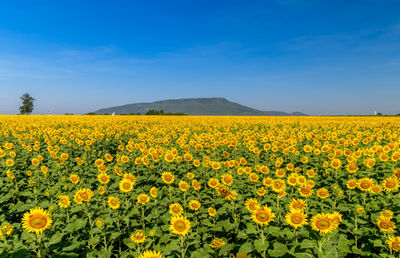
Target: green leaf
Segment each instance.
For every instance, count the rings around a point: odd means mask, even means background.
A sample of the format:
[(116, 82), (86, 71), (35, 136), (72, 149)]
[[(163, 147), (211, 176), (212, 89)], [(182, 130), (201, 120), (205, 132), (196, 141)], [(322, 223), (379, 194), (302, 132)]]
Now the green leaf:
[(253, 249), (252, 244), (251, 242), (247, 242), (245, 243), (240, 247), (239, 252), (248, 253), (250, 253)]
[(120, 232), (113, 232), (111, 235), (111, 239), (113, 240), (119, 237), (121, 234)]
[(309, 253), (296, 253), (294, 254), (296, 258), (311, 258), (315, 256)]
[(58, 233), (52, 236), (47, 244), (47, 248), (48, 247), (50, 246), (58, 243), (61, 242), (62, 238), (63, 238), (64, 234)]
[(246, 224), (247, 228), (246, 230), (247, 234), (255, 234), (257, 233), (257, 229), (255, 225), (251, 223), (248, 223)]
[(254, 241), (254, 246), (257, 251), (257, 252), (261, 253), (268, 249), (269, 243), (267, 242), (266, 241), (263, 245), (261, 241), (257, 239), (257, 240)]
[(84, 244), (79, 242), (77, 244), (76, 242), (74, 243), (73, 244), (62, 249), (62, 251), (68, 252), (69, 251), (74, 251), (80, 249), (80, 247)]
[(312, 240), (307, 239), (303, 240), (300, 244), (300, 247), (303, 249), (308, 249), (308, 248), (312, 249), (318, 246), (317, 245), (317, 244), (315, 240)]
[(233, 245), (231, 244), (227, 244), (225, 245), (219, 249), (218, 254), (218, 255), (222, 257), (225, 254), (231, 252), (232, 248), (233, 250)]
[(98, 235), (95, 236), (89, 239), (88, 243), (93, 246), (99, 243), (100, 241), (100, 236)]
[(269, 254), (273, 257), (280, 257), (284, 255), (288, 252), (287, 246), (281, 243), (277, 242), (276, 241), (273, 245), (274, 249), (269, 251)]
[(135, 243), (132, 242), (130, 238), (125, 238), (124, 240), (123, 238), (123, 243), (131, 249), (135, 249), (136, 247)]
[(73, 224), (75, 228), (75, 230), (77, 230), (81, 229), (85, 227), (87, 223), (87, 219), (77, 219)]

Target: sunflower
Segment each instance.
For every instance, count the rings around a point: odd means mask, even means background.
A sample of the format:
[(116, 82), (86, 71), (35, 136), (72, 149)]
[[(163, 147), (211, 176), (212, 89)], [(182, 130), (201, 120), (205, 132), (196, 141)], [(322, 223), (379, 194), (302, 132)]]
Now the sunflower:
[(325, 188), (321, 188), (317, 190), (317, 196), (322, 199), (325, 199), (329, 197), (329, 193), (327, 189)]
[(376, 184), (374, 184), (371, 188), (371, 193), (377, 194), (381, 192), (382, 191), (382, 187), (380, 185)]
[(186, 192), (190, 187), (188, 183), (184, 181), (180, 181), (178, 187), (179, 185), (179, 189), (183, 192)]
[(219, 170), (221, 167), (221, 163), (219, 162), (212, 162), (211, 166), (213, 170)]
[(319, 213), (321, 214), (314, 215), (311, 219), (311, 226), (313, 230), (318, 231), (322, 234), (326, 234), (332, 232), (334, 228), (334, 224), (331, 219), (331, 215), (330, 217), (329, 215), (324, 213)]
[(380, 212), (380, 217), (381, 217), (388, 219), (392, 219), (393, 217), (393, 213), (394, 215), (393, 211), (389, 210), (385, 210)]
[(175, 156), (171, 153), (170, 152), (166, 154), (164, 158), (165, 161), (169, 163), (173, 162), (175, 158)]
[(201, 205), (201, 203), (199, 201), (195, 200), (191, 200), (190, 202), (189, 200), (189, 205), (190, 209), (196, 211), (200, 209)]
[(182, 214), (183, 212), (183, 208), (181, 204), (177, 203), (174, 203), (169, 205), (169, 210), (170, 214), (174, 216), (178, 216)]
[(221, 176), (221, 179), (222, 183), (229, 186), (233, 184), (233, 179), (232, 175), (228, 174), (225, 174)]
[(264, 178), (263, 181), (263, 185), (269, 187), (270, 185), (271, 187), (274, 181), (272, 178), (268, 177), (266, 178)]
[(358, 182), (357, 187), (362, 191), (368, 191), (366, 192), (370, 191), (371, 188), (373, 184), (373, 180), (370, 178), (362, 178), (358, 180)]
[(107, 153), (104, 155), (106, 160), (109, 162), (111, 162), (113, 160), (113, 156), (109, 153)]
[(192, 182), (192, 186), (195, 190), (199, 191), (201, 189), (201, 185), (197, 180), (193, 180)]
[(70, 204), (71, 203), (70, 200), (69, 196), (65, 195), (60, 195), (57, 197), (61, 200), (58, 203), (59, 206), (63, 208), (67, 208)]
[(274, 217), (275, 217), (275, 213), (272, 212), (272, 209), (266, 206), (264, 206), (264, 207), (257, 210), (258, 211), (253, 212), (251, 216), (253, 220), (253, 221), (262, 226), (265, 225), (266, 227), (269, 223), (269, 222), (273, 221)]
[(353, 163), (349, 163), (346, 167), (346, 170), (350, 173), (355, 173), (359, 170), (358, 169), (357, 165)]
[(214, 217), (216, 214), (216, 209), (212, 207), (210, 207), (209, 206), (208, 211), (209, 216)]
[(145, 251), (135, 258), (165, 258), (165, 256), (159, 251), (147, 250)]
[(97, 218), (95, 222), (95, 223), (98, 228), (102, 228), (104, 226), (104, 222), (101, 218)]
[(109, 183), (110, 179), (110, 177), (105, 173), (100, 173), (98, 176), (98, 180), (101, 184), (105, 184)]
[(317, 174), (314, 169), (308, 169), (306, 173), (307, 177), (312, 178), (316, 176)]
[(208, 181), (208, 186), (215, 189), (216, 188), (218, 187), (220, 183), (219, 184), (219, 180), (214, 178), (210, 178)]
[(180, 216), (173, 216), (171, 220), (170, 226), (169, 228), (171, 232), (175, 234), (184, 236), (187, 235), (191, 227), (191, 223), (190, 222), (186, 217)]
[(119, 184), (119, 188), (121, 192), (127, 193), (132, 191), (133, 189), (133, 185), (132, 181), (131, 181), (128, 179), (125, 178), (121, 180)]
[(371, 158), (364, 160), (364, 165), (368, 168), (372, 168), (375, 164), (376, 162), (374, 158)]
[(301, 211), (295, 210), (293, 210), (286, 214), (285, 219), (285, 220), (288, 224), (296, 229), (299, 227), (300, 227), (307, 224), (307, 215), (305, 214)]
[(15, 179), (15, 177), (14, 173), (9, 170), (7, 170), (6, 175), (7, 173), (7, 178), (8, 176), (11, 180)]
[(357, 213), (364, 213), (365, 211), (364, 207), (359, 205), (358, 205), (355, 210), (356, 210)]
[(92, 197), (93, 197), (93, 192), (89, 189), (85, 188), (83, 189), (79, 189), (74, 196), (74, 201), (78, 204), (82, 204), (84, 202), (90, 202)]
[(208, 245), (212, 248), (215, 249), (220, 248), (225, 245), (225, 243), (222, 239), (218, 238), (214, 238), (210, 244)]
[(357, 184), (357, 180), (353, 179), (351, 179), (347, 181), (346, 185), (348, 189), (354, 189), (356, 188), (358, 183)]
[(396, 228), (396, 227), (393, 222), (389, 219), (383, 217), (379, 217), (376, 222), (377, 225), (379, 229), (383, 232), (389, 233), (393, 233)]
[(342, 220), (342, 216), (339, 212), (335, 211), (333, 213), (329, 214), (327, 215), (329, 215), (334, 227), (335, 230), (338, 227)]
[(277, 171), (276, 169), (275, 175), (280, 178), (284, 177), (286, 173), (287, 172), (283, 169), (278, 169)]
[(249, 180), (252, 182), (257, 182), (259, 180), (259, 176), (255, 173), (250, 173), (249, 176)]
[(186, 176), (189, 180), (193, 180), (194, 178), (194, 174), (192, 172), (188, 172), (186, 175)]
[(129, 180), (134, 184), (136, 183), (136, 179), (137, 180), (135, 176), (129, 173), (124, 173), (123, 176), (123, 178)]
[(267, 193), (266, 189), (264, 187), (260, 187), (256, 192), (258, 196), (262, 197), (263, 196)]
[(399, 179), (400, 179), (400, 168), (396, 168), (398, 169), (393, 170), (393, 176)]
[(151, 197), (156, 198), (158, 193), (158, 189), (156, 187), (152, 187), (149, 192)]
[(119, 208), (120, 206), (120, 202), (118, 198), (110, 196), (108, 199), (108, 204), (110, 208), (115, 210)]
[(305, 200), (297, 199), (292, 199), (289, 203), (289, 210), (294, 210), (303, 211), (305, 208), (307, 204), (306, 204)]
[(150, 197), (146, 194), (139, 194), (137, 198), (137, 202), (143, 205), (147, 204), (150, 200)]
[(260, 206), (257, 200), (252, 198), (248, 199), (247, 199), (245, 203), (245, 206), (248, 211), (252, 213), (252, 212), (256, 212), (260, 207)]
[(31, 161), (32, 165), (37, 166), (40, 164), (40, 160), (36, 158), (33, 158)]
[(11, 167), (12, 166), (13, 166), (15, 162), (14, 161), (13, 159), (7, 159), (6, 161), (6, 165)]
[(42, 173), (46, 175), (48, 171), (48, 168), (45, 166), (41, 166), (41, 169)]
[(388, 240), (386, 241), (389, 247), (396, 252), (400, 252), (400, 237), (398, 236), (390, 236)]
[(79, 176), (75, 174), (71, 174), (69, 178), (70, 180), (73, 184), (77, 184), (79, 182), (80, 178)]
[(297, 183), (297, 179), (298, 175), (294, 173), (293, 173), (289, 175), (287, 179), (287, 183), (292, 186), (295, 186)]
[(304, 176), (298, 176), (297, 179), (297, 181), (299, 185), (303, 185), (306, 184), (307, 180)]
[(313, 195), (313, 191), (309, 186), (305, 186), (305, 185), (299, 188), (298, 189), (299, 192), (301, 196), (306, 198)]
[(22, 227), (29, 232), (33, 232), (37, 234), (41, 234), (42, 232), (50, 227), (52, 223), (53, 222), (50, 214), (45, 210), (39, 207), (35, 207), (37, 208), (30, 209), (30, 211), (25, 213), (22, 219)]
[(383, 189), (387, 192), (390, 192), (398, 189), (399, 187), (399, 182), (397, 178), (393, 177), (389, 178), (387, 178), (383, 180), (382, 185)]
[(272, 186), (272, 190), (277, 193), (283, 192), (285, 189), (286, 188), (285, 181), (284, 181), (280, 179), (277, 179), (273, 181)]
[(172, 184), (174, 182), (175, 178), (175, 177), (172, 173), (168, 172), (164, 172), (163, 174), (162, 172), (162, 179), (164, 183), (168, 184)]
[(139, 244), (144, 243), (147, 237), (146, 236), (143, 231), (144, 230), (139, 230), (135, 232), (136, 233), (131, 234), (130, 238), (134, 243)]
[(4, 224), (0, 229), (0, 239), (3, 239), (4, 235), (5, 237), (11, 235), (12, 231), (13, 233), (14, 227), (10, 224)]
[(106, 192), (106, 190), (104, 186), (99, 186), (98, 189), (99, 194), (102, 195)]

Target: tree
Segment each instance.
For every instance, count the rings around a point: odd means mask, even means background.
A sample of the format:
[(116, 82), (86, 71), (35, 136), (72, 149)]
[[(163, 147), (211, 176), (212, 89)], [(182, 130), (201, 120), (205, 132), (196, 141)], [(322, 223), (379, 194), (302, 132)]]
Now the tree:
[(25, 93), (21, 98), (22, 102), (23, 101), (21, 106), (19, 107), (20, 111), (20, 114), (30, 114), (33, 110), (34, 105), (33, 102), (35, 99), (27, 93)]

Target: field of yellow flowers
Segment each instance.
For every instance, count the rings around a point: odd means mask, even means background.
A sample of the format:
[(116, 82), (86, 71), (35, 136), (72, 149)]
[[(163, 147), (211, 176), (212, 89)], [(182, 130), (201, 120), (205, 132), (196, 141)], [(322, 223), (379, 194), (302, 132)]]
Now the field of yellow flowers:
[(400, 249), (400, 202), (399, 189), (400, 167), (400, 119), (384, 117), (172, 117), (127, 116), (0, 116), (0, 257), (18, 256), (61, 257), (220, 257), (322, 257), (365, 256), (396, 257)]

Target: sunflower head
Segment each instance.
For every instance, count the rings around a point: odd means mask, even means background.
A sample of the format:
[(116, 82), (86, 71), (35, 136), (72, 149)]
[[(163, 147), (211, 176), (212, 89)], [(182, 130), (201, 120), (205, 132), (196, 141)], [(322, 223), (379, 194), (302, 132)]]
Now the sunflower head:
[(301, 211), (297, 210), (293, 210), (286, 214), (285, 219), (285, 220), (288, 224), (296, 229), (302, 226), (307, 224), (307, 215), (305, 214)]
[(396, 252), (400, 252), (400, 237), (398, 236), (390, 236), (388, 240), (387, 239), (387, 243), (390, 249), (394, 250)]
[(312, 229), (321, 233), (322, 234), (326, 234), (332, 232), (334, 228), (334, 224), (331, 219), (331, 216), (327, 214), (323, 213), (322, 213), (314, 215), (311, 219), (311, 225)]
[(147, 250), (145, 251), (138, 256), (138, 258), (162, 258), (166, 257), (159, 251)]
[(275, 215), (276, 214), (272, 212), (272, 209), (266, 206), (264, 206), (264, 207), (257, 210), (258, 211), (253, 212), (251, 216), (254, 222), (262, 226), (267, 226), (270, 222), (274, 220)]
[(143, 231), (144, 230), (139, 230), (134, 233), (132, 234), (131, 235), (130, 237), (132, 241), (133, 242), (137, 244), (140, 244), (145, 242), (146, 238), (147, 238)]
[(59, 195), (58, 197), (60, 200), (58, 204), (59, 206), (63, 208), (67, 208), (70, 204), (71, 203), (70, 200), (69, 196), (65, 195)]
[(120, 202), (118, 198), (110, 196), (108, 199), (108, 204), (110, 208), (115, 210), (119, 208), (120, 206)]
[(168, 172), (164, 172), (163, 174), (162, 172), (162, 181), (167, 184), (172, 184), (174, 182), (175, 178), (175, 177), (172, 173)]
[(133, 185), (134, 185), (132, 181), (128, 179), (125, 178), (121, 180), (119, 184), (119, 188), (121, 192), (126, 193), (131, 192), (133, 189)]
[(191, 224), (189, 220), (185, 217), (181, 216), (173, 216), (171, 220), (170, 226), (169, 228), (172, 233), (175, 234), (183, 236), (187, 235), (189, 231), (191, 228)]
[(150, 201), (150, 197), (146, 194), (139, 194), (139, 196), (137, 198), (137, 202), (143, 205), (147, 204)]
[(36, 207), (25, 213), (22, 219), (22, 227), (29, 232), (33, 232), (37, 234), (41, 234), (42, 232), (50, 227), (52, 223), (53, 222), (50, 214), (45, 210), (39, 207)]
[(182, 214), (183, 212), (183, 208), (181, 204), (177, 203), (174, 203), (169, 206), (169, 210), (170, 214), (174, 216), (178, 216)]
[(211, 248), (216, 249), (220, 248), (225, 245), (225, 243), (222, 239), (218, 238), (214, 238), (210, 244), (209, 245)]

